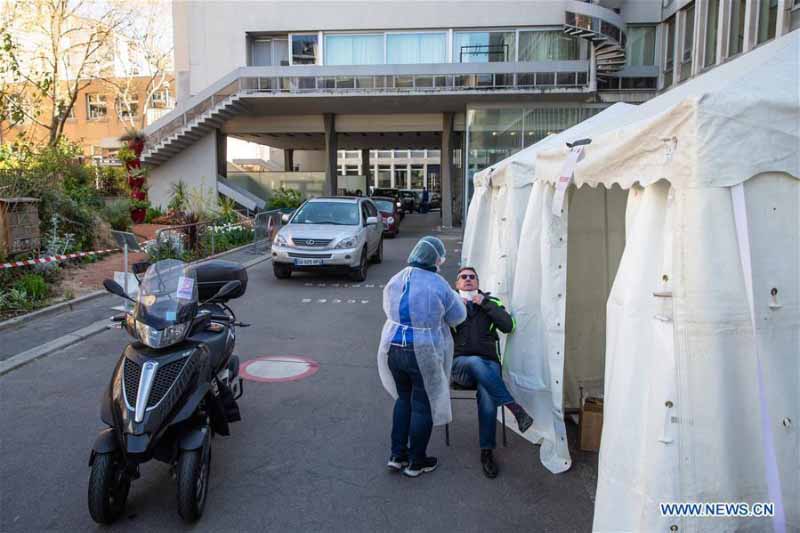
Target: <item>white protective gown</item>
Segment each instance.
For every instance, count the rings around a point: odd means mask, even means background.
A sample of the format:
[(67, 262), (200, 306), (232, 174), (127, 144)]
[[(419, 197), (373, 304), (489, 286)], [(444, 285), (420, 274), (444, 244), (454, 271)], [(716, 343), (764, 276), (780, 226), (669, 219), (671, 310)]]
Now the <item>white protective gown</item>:
[[(452, 418), (449, 387), (454, 347), (450, 328), (466, 320), (466, 308), (461, 298), (439, 274), (415, 267), (407, 267), (395, 275), (386, 285), (383, 295), (383, 306), (387, 319), (383, 328), (378, 355), (378, 367), (382, 383), (389, 394), (396, 399), (398, 395), (395, 382), (388, 366), (388, 351), (394, 340), (396, 344), (412, 345), (430, 403), (434, 425), (442, 425), (450, 422)], [(399, 330), (400, 342), (394, 339)]]

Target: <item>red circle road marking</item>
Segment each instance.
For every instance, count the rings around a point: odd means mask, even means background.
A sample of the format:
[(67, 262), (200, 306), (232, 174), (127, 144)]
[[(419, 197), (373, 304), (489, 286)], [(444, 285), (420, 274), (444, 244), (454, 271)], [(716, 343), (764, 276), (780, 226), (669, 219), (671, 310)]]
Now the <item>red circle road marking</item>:
[(240, 369), (240, 373), (245, 380), (269, 383), (294, 381), (306, 378), (317, 372), (319, 368), (319, 363), (306, 357), (285, 355), (287, 356), (262, 356), (244, 362)]

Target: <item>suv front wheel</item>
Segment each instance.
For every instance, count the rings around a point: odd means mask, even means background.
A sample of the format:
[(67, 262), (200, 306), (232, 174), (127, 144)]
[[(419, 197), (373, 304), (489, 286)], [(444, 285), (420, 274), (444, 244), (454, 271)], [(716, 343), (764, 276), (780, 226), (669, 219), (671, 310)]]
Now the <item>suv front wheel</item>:
[(362, 282), (366, 280), (368, 267), (369, 265), (366, 246), (362, 252), (360, 260), (359, 265), (356, 269), (352, 271), (350, 276), (353, 281)]

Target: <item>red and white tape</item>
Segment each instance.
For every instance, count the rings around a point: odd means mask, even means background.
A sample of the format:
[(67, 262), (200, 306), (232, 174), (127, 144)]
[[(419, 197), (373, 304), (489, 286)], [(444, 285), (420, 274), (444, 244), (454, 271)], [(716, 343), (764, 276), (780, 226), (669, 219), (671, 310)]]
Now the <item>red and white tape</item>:
[(29, 260), (12, 262), (0, 264), (0, 269), (4, 269), (42, 264), (61, 261), (69, 259), (98, 255), (119, 251), (119, 248), (86, 252), (78, 252), (64, 255), (60, 255), (45, 257)]

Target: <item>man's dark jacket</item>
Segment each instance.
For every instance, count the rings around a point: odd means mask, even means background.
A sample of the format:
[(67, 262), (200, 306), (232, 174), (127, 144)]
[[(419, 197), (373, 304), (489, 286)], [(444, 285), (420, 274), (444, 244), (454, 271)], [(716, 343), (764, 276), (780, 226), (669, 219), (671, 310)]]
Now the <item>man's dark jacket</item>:
[(515, 329), (515, 322), (511, 315), (507, 312), (500, 300), (492, 297), (490, 293), (484, 293), (479, 291), (484, 297), (483, 303), (479, 306), (471, 302), (467, 303), (467, 316), (466, 320), (453, 329), (454, 349), (454, 357), (465, 355), (477, 355), (490, 360), (500, 362), (497, 345), (498, 337), (497, 330), (510, 334)]

